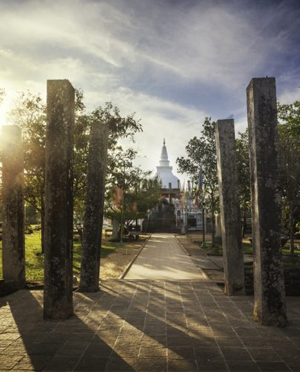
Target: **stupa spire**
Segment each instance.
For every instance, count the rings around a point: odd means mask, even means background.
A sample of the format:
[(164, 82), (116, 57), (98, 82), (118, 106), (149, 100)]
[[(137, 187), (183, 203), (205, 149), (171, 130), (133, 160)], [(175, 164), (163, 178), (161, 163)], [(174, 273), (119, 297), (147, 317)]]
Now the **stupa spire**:
[(159, 164), (157, 167), (157, 175), (160, 180), (162, 184), (162, 188), (169, 189), (171, 184), (171, 188), (176, 189), (178, 188), (178, 184), (179, 180), (176, 176), (173, 175), (172, 170), (172, 166), (170, 166), (170, 164), (167, 151), (165, 138), (163, 138), (163, 144), (160, 157)]
[(167, 150), (165, 142), (165, 139), (163, 139), (163, 145), (161, 153), (160, 161), (159, 162), (159, 166), (165, 167), (169, 167), (169, 163)]

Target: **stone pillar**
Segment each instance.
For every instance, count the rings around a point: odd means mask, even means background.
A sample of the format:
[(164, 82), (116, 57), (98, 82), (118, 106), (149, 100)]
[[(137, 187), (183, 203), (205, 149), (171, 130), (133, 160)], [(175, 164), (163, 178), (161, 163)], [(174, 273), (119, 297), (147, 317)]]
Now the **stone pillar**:
[(234, 123), (233, 119), (227, 119), (225, 120), (218, 120), (216, 126), (216, 143), (217, 161), (221, 217), (221, 230), (224, 262), (225, 282), (225, 293), (229, 295), (244, 294), (244, 267), (242, 245), (239, 194), (235, 147), (235, 142)]
[(254, 319), (264, 325), (284, 326), (286, 322), (286, 308), (282, 261), (280, 251), (281, 246), (280, 233), (281, 207), (281, 198), (278, 188), (279, 184), (278, 177), (278, 153), (277, 144), (278, 140), (277, 125), (276, 94), (275, 78), (253, 78), (247, 89), (247, 97), (249, 140), (251, 183), (252, 213), (252, 241), (254, 253)]
[(104, 202), (105, 181), (107, 158), (108, 126), (99, 122), (92, 123), (89, 149), (87, 183), (85, 206), (85, 212), (83, 228), (82, 254), (80, 283), (79, 290), (85, 292), (95, 292), (99, 290), (99, 277), (100, 261)]
[(21, 129), (15, 125), (2, 127), (2, 167), (3, 199), (3, 222), (2, 233), (3, 244), (2, 242), (3, 252), (2, 258), (3, 264), (3, 277), (6, 282), (10, 282), (12, 287), (16, 289), (22, 288), (26, 285), (25, 274), (25, 260), (24, 225), (24, 202), (23, 183), (24, 163), (22, 142), (21, 135)]
[(72, 266), (73, 262), (73, 174), (72, 167), (75, 90), (68, 80), (48, 80), (47, 85), (47, 119), (46, 142), (46, 175), (45, 198), (45, 275), (44, 298), (44, 319), (65, 319), (73, 315), (73, 302), (72, 298), (73, 282)]

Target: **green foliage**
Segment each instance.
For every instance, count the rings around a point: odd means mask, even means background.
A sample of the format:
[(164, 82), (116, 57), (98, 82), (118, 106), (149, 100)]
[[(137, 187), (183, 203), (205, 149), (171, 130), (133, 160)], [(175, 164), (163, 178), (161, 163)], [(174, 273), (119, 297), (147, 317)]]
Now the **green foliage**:
[[(74, 145), (74, 159), (73, 163), (74, 183), (74, 209), (75, 221), (82, 222), (84, 211), (84, 201), (86, 186), (87, 163), (90, 129), (92, 123), (96, 121), (109, 124), (109, 133), (107, 175), (114, 174), (119, 166), (118, 158), (122, 158), (124, 153), (122, 149), (118, 144), (119, 139), (128, 137), (133, 141), (135, 133), (142, 130), (140, 122), (134, 118), (134, 114), (122, 117), (118, 108), (110, 103), (106, 103), (104, 107), (100, 106), (91, 113), (87, 113), (84, 103), (83, 91), (76, 89), (75, 110)], [(42, 228), (42, 238), (44, 235), (44, 218), (45, 198), (44, 194), (45, 182), (45, 147), (46, 125), (46, 106), (39, 94), (35, 95), (28, 91), (19, 95), (14, 108), (10, 114), (12, 123), (19, 125), (22, 129), (25, 159), (24, 158), (25, 172), (25, 201), (32, 206), (40, 213)], [(108, 177), (108, 185), (112, 183), (113, 177)], [(42, 240), (42, 252), (44, 245)]]
[[(190, 140), (186, 146), (187, 158), (181, 157), (176, 160), (178, 167), (178, 171), (181, 173), (185, 173), (189, 175), (194, 184), (197, 184), (199, 175), (200, 168), (202, 168), (203, 182), (203, 195), (205, 206), (211, 211), (212, 216), (218, 208), (218, 189), (217, 166), (215, 134), (215, 123), (209, 118), (205, 118), (200, 137), (195, 137)], [(214, 219), (213, 217), (212, 244), (215, 245), (214, 238)]]
[(245, 235), (247, 216), (250, 210), (251, 206), (250, 176), (249, 146), (248, 128), (244, 133), (239, 132), (239, 138), (236, 139), (236, 156), (238, 176), (239, 186), (239, 197), (242, 215), (243, 222), (243, 226), (242, 235)]
[(217, 179), (217, 170), (216, 149), (214, 129), (215, 123), (211, 121), (211, 118), (206, 118), (204, 122), (200, 137), (195, 137), (191, 139), (186, 147), (187, 158), (181, 157), (177, 158), (176, 162), (178, 165), (178, 171), (181, 173), (187, 173), (195, 184), (198, 180), (200, 167), (202, 167), (203, 176), (204, 196), (209, 199), (210, 194), (216, 194), (218, 182)]
[(250, 173), (249, 150), (249, 146), (248, 129), (243, 133), (239, 132), (239, 138), (236, 139), (236, 156), (238, 173), (240, 196), (240, 202), (242, 207), (246, 209), (249, 208), (251, 199), (250, 194)]
[(300, 213), (300, 129), (300, 102), (297, 101), (289, 105), (282, 105), (278, 103), (278, 114), (279, 124), (278, 128), (279, 134), (279, 156), (280, 186), (283, 199), (283, 211), (282, 215), (283, 224), (287, 229), (290, 236), (290, 248), (293, 253), (294, 249), (294, 242), (295, 224), (299, 221)]
[(44, 192), (45, 172), (44, 173), (45, 159), (45, 148), (46, 108), (40, 95), (33, 95), (29, 92), (20, 94), (15, 108), (11, 111), (10, 116), (13, 124), (20, 126), (22, 130), (24, 154), (25, 178), (25, 200), (41, 213), (42, 200)]
[[(297, 224), (300, 220), (300, 101), (288, 105), (278, 103), (277, 107), (278, 111), (278, 129), (279, 175), (279, 185), (282, 197), (282, 232), (290, 236), (290, 248), (293, 253), (294, 249), (294, 235)], [(243, 133), (239, 133), (240, 137), (236, 140), (237, 162), (239, 176), (240, 198), (242, 210), (246, 211), (250, 206), (250, 176), (249, 161), (248, 138), (248, 129)]]
[[(118, 159), (118, 163), (109, 177), (110, 182), (110, 186), (107, 193), (105, 213), (106, 217), (118, 220), (120, 223), (123, 218), (123, 222), (128, 225), (133, 221), (138, 219), (145, 218), (149, 209), (151, 209), (158, 204), (160, 195), (160, 183), (158, 179), (149, 177), (151, 172), (143, 172), (140, 168), (133, 166), (132, 162), (136, 154), (131, 151), (127, 151), (123, 157), (117, 157), (114, 159)], [(123, 193), (123, 199), (116, 203), (116, 185)]]
[[(74, 206), (74, 211), (75, 221), (79, 222), (78, 226), (82, 223), (85, 209), (84, 204), (85, 192), (86, 188), (87, 162), (90, 129), (92, 122), (100, 122), (109, 126), (108, 145), (106, 180), (106, 189), (110, 190), (113, 184), (119, 183), (117, 178), (124, 163), (124, 159), (128, 162), (132, 162), (136, 154), (131, 148), (125, 151), (118, 145), (118, 141), (122, 138), (130, 138), (133, 142), (135, 133), (142, 131), (142, 127), (139, 121), (134, 119), (134, 113), (123, 118), (120, 114), (120, 110), (109, 102), (107, 102), (104, 107), (100, 106), (90, 114), (84, 114), (78, 115), (76, 119), (75, 132), (74, 173), (74, 195), (75, 199)], [(109, 192), (107, 192), (106, 197), (110, 197)], [(130, 178), (130, 174), (126, 176)]]

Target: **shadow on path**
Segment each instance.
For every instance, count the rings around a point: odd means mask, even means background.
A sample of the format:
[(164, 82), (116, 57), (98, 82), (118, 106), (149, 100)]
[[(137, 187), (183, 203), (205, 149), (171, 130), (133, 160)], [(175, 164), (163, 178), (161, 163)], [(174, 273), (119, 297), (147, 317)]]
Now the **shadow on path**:
[(65, 321), (43, 321), (42, 316), (42, 292), (38, 291), (31, 292), (24, 290), (7, 297), (6, 316), (1, 312), (1, 324), (6, 323), (7, 328), (4, 333), (0, 334), (0, 344), (4, 342), (6, 347), (0, 358), (0, 368), (24, 370), (67, 371), (94, 371), (124, 370), (131, 370), (128, 364), (114, 352), (113, 347), (118, 334), (117, 330), (106, 328), (102, 329), (110, 332), (104, 332), (102, 338), (97, 332), (107, 313), (99, 309), (97, 304), (78, 293), (76, 295), (75, 309), (76, 315)]
[(299, 371), (300, 359), (300, 298), (289, 298), (290, 311), (289, 316), (292, 325), (284, 329), (260, 326), (252, 321), (253, 297), (227, 297), (214, 283), (207, 281), (141, 281), (115, 280), (102, 283), (100, 293), (74, 293), (75, 316), (64, 322), (42, 321), (42, 292), (23, 290), (0, 300), (0, 335), (0, 369), (57, 371), (101, 371), (112, 372), (131, 371), (172, 372), (252, 371)]

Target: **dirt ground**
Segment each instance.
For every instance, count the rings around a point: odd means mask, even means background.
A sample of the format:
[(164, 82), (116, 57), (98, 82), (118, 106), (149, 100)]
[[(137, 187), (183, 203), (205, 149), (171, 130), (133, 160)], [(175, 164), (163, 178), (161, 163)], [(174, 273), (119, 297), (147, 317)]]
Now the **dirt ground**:
[(149, 237), (143, 236), (137, 241), (125, 242), (123, 247), (119, 247), (112, 253), (105, 258), (101, 258), (100, 271), (100, 281), (111, 279), (118, 279), (122, 274), (126, 268), (133, 259), (137, 254), (140, 249), (145, 243), (148, 238)]

